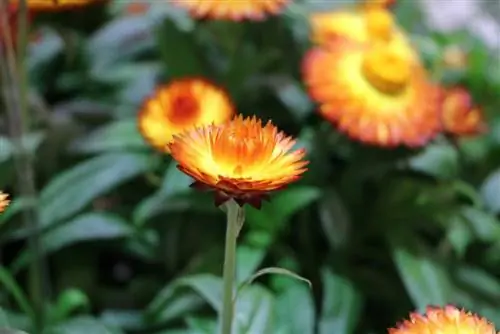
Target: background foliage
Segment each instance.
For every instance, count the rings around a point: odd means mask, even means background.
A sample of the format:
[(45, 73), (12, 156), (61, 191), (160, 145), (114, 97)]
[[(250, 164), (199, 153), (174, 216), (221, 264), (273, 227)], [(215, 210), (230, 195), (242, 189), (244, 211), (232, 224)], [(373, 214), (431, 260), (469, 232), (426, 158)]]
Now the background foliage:
[[(305, 92), (299, 75), (301, 58), (309, 46), (307, 13), (317, 9), (318, 3), (297, 0), (284, 14), (261, 23), (197, 22), (162, 1), (151, 1), (147, 11), (127, 12), (128, 1), (116, 1), (63, 15), (46, 14), (35, 17), (36, 38), (29, 51), (30, 97), (34, 130), (24, 139), (34, 156), (39, 197), (35, 200), (13, 195), (13, 204), (0, 218), (0, 325), (34, 332), (35, 315), (27, 270), (31, 256), (27, 241), (32, 231), (22, 225), (20, 212), (33, 205), (39, 209), (44, 276), (45, 334), (84, 333), (214, 333), (216, 312), (221, 306), (220, 287), (224, 234), (224, 214), (213, 206), (209, 195), (191, 192), (188, 178), (176, 170), (169, 157), (154, 152), (139, 135), (135, 118), (143, 100), (159, 83), (190, 75), (203, 75), (228, 88), (241, 113), (273, 120), (281, 129), (299, 138), (300, 145), (308, 148), (311, 167), (301, 182), (277, 195), (259, 211), (249, 208), (247, 222), (241, 236), (238, 253), (238, 281), (245, 281), (261, 266), (280, 266), (294, 271), (312, 281), (312, 290), (303, 282), (280, 276), (264, 276), (240, 292), (237, 313), (241, 333), (326, 334), (383, 333), (412, 310), (451, 303), (480, 313), (500, 326), (500, 169), (500, 99), (500, 67), (494, 54), (467, 31), (443, 35), (423, 26), (413, 0), (400, 1), (395, 9), (401, 23), (409, 32), (435, 75), (446, 82), (465, 85), (487, 113), (490, 130), (485, 136), (454, 142), (441, 138), (419, 151), (375, 149), (350, 141), (320, 119)], [(0, 137), (0, 189), (13, 190), (13, 157), (16, 153), (8, 137)], [(468, 52), (468, 66), (460, 71), (439, 67), (445, 48), (458, 44)]]

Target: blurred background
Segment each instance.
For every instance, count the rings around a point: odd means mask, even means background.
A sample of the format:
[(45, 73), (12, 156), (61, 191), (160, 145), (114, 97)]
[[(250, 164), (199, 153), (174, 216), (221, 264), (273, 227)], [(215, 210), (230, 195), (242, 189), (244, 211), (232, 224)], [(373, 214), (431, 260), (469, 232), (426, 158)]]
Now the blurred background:
[[(95, 2), (66, 11), (32, 13), (27, 61), (29, 111), (20, 130), (7, 120), (5, 103), (0, 109), (0, 190), (10, 194), (11, 204), (0, 217), (0, 327), (15, 328), (36, 334), (117, 333), (194, 334), (215, 333), (216, 313), (221, 304), (220, 286), (225, 225), (223, 212), (214, 206), (211, 196), (189, 189), (190, 179), (177, 170), (169, 155), (154, 150), (141, 136), (136, 121), (144, 100), (160, 84), (187, 76), (204, 76), (226, 88), (240, 113), (270, 119), (307, 149), (310, 169), (299, 182), (278, 193), (260, 210), (247, 208), (247, 221), (239, 238), (237, 280), (242, 283), (261, 267), (276, 266), (291, 270), (310, 280), (313, 286), (286, 276), (272, 275), (262, 276), (240, 294), (236, 317), (248, 334), (381, 334), (414, 311), (423, 311), (427, 305), (453, 304), (481, 314), (500, 327), (500, 61), (500, 3), (495, 0), (400, 0), (391, 8), (433, 77), (443, 85), (464, 87), (483, 112), (488, 131), (473, 136), (455, 137), (439, 136), (420, 149), (371, 147), (344, 135), (319, 115), (302, 80), (301, 65), (304, 54), (311, 48), (309, 17), (313, 12), (343, 10), (356, 1), (295, 0), (281, 14), (260, 22), (229, 22), (192, 19), (186, 11), (159, 0), (141, 1), (112, 0)], [(30, 154), (25, 164), (16, 163), (21, 148)], [(12, 132), (20, 138), (21, 146), (14, 144)]]

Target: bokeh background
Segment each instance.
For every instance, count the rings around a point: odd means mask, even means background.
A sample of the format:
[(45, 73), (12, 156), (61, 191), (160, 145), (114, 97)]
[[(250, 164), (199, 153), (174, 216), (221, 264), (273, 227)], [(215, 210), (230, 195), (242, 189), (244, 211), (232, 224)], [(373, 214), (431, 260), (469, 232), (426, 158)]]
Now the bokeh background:
[[(262, 22), (241, 23), (191, 19), (186, 12), (160, 0), (138, 1), (113, 0), (59, 13), (44, 12), (33, 16), (28, 54), (29, 94), (29, 128), (23, 135), (23, 145), (31, 152), (37, 196), (18, 190), (15, 179), (30, 176), (14, 165), (16, 154), (4, 112), (0, 108), (0, 189), (11, 194), (12, 204), (0, 217), (0, 326), (20, 329), (32, 333), (102, 333), (215, 334), (216, 312), (221, 303), (220, 284), (225, 226), (223, 212), (213, 206), (211, 196), (189, 189), (190, 179), (178, 171), (168, 155), (155, 151), (140, 135), (136, 120), (144, 99), (159, 85), (184, 76), (201, 75), (226, 87), (240, 113), (270, 119), (307, 149), (310, 168), (301, 181), (276, 194), (261, 210), (247, 208), (247, 221), (239, 239), (237, 281), (245, 282), (257, 269), (272, 265), (289, 269), (312, 281), (312, 288), (302, 281), (279, 275), (262, 276), (241, 293), (236, 316), (250, 334), (382, 334), (414, 310), (423, 311), (427, 305), (453, 304), (478, 313), (500, 326), (500, 60), (500, 5), (499, 1), (399, 0), (392, 9), (434, 77), (441, 82), (466, 88), (483, 111), (488, 131), (480, 135), (449, 140), (441, 135), (421, 149), (380, 148), (364, 145), (341, 134), (316, 112), (316, 105), (307, 94), (300, 71), (303, 56), (311, 46), (308, 16), (313, 12), (343, 9), (355, 2), (296, 0), (281, 13)], [(466, 59), (457, 66), (442, 65), (450, 52)], [(43, 229), (40, 236), (33, 232), (33, 220)]]

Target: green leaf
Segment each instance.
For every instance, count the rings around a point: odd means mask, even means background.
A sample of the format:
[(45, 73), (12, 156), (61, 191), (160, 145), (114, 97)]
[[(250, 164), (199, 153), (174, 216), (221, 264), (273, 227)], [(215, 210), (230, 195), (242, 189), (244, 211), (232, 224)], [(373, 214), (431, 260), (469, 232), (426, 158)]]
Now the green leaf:
[(116, 329), (108, 327), (103, 324), (97, 320), (91, 317), (86, 316), (82, 316), (67, 321), (61, 324), (48, 329), (43, 332), (43, 334), (90, 334), (88, 333), (97, 334), (121, 334), (122, 332)]
[(448, 241), (453, 247), (455, 251), (459, 257), (463, 257), (468, 247), (473, 240), (473, 234), (470, 227), (468, 225), (466, 220), (462, 217), (458, 215), (452, 215), (447, 223), (448, 227), (446, 237)]
[(308, 186), (301, 186), (292, 188), (279, 192), (272, 198), (270, 203), (265, 203), (260, 210), (248, 207), (246, 211), (246, 220), (249, 225), (274, 233), (282, 229), (290, 218), (299, 211), (310, 205), (319, 198), (321, 193), (319, 188)]
[[(97, 240), (109, 240), (127, 237), (133, 234), (133, 230), (131, 226), (119, 216), (105, 213), (87, 213), (79, 216), (70, 221), (56, 227), (43, 234), (41, 239), (43, 254), (49, 254), (74, 244), (81, 242)], [(30, 259), (29, 247), (21, 253), (12, 266), (11, 271), (16, 272), (28, 264)]]
[(346, 243), (348, 239), (349, 231), (351, 227), (350, 215), (338, 193), (333, 189), (325, 189), (319, 201), (319, 215), (324, 234), (329, 243), (332, 248), (336, 248)]
[(459, 282), (460, 286), (466, 286), (468, 291), (469, 290), (480, 292), (482, 295), (487, 296), (493, 300), (500, 300), (500, 280), (493, 275), (485, 271), (480, 268), (471, 266), (465, 265), (458, 267), (454, 275), (455, 279)]
[(238, 283), (242, 283), (250, 278), (252, 274), (259, 266), (264, 258), (266, 251), (260, 248), (252, 248), (245, 245), (242, 245), (237, 247), (237, 262), (236, 275)]
[(315, 318), (315, 310), (313, 298), (312, 298), (310, 289), (302, 284), (295, 284), (287, 289), (284, 293), (279, 296), (277, 300), (276, 309), (278, 319), (277, 323), (279, 328), (285, 333), (292, 334), (314, 334)]
[(157, 159), (148, 154), (142, 153), (132, 153), (123, 152), (119, 153), (107, 153), (85, 161), (72, 168), (61, 173), (48, 184), (42, 191), (40, 197), (40, 206), (41, 226), (47, 227), (71, 216), (77, 213), (99, 196), (102, 196), (110, 190), (127, 181), (156, 167)]
[(35, 314), (29, 302), (29, 300), (21, 288), (17, 283), (16, 279), (12, 276), (8, 270), (2, 266), (0, 266), (0, 283), (4, 288), (7, 293), (11, 294), (21, 310), (32, 319), (34, 319)]
[(164, 175), (160, 189), (156, 193), (142, 201), (137, 207), (134, 213), (134, 223), (137, 225), (142, 225), (150, 218), (166, 209), (168, 203), (175, 195), (182, 194), (188, 194), (192, 191), (189, 186), (193, 181), (190, 177), (178, 170), (175, 162), (169, 163), (169, 165)]
[(470, 223), (470, 227), (472, 231), (475, 235), (480, 241), (489, 243), (500, 242), (500, 222), (495, 216), (488, 212), (472, 207), (464, 207), (460, 209), (460, 214)]
[(272, 294), (265, 288), (259, 285), (252, 285), (243, 290), (236, 302), (233, 323), (233, 332), (239, 334), (250, 333), (269, 334), (273, 334), (273, 312), (275, 300)]
[(324, 297), (322, 305), (322, 312), (319, 324), (319, 334), (327, 334), (331, 333), (342, 334), (352, 334), (356, 332), (356, 326), (358, 325), (361, 314), (362, 306), (362, 296), (350, 281), (333, 273), (327, 269), (323, 269), (322, 273)]
[(16, 215), (20, 213), (24, 210), (35, 207), (37, 203), (36, 199), (32, 198), (21, 197), (19, 198), (13, 198), (8, 208), (0, 216), (0, 228), (2, 228), (3, 224), (8, 221)]
[(267, 267), (269, 268), (264, 268), (259, 270), (254, 274), (245, 282), (239, 287), (239, 291), (240, 291), (247, 286), (252, 284), (252, 282), (261, 276), (265, 275), (272, 274), (287, 276), (294, 279), (304, 282), (308, 284), (309, 288), (312, 288), (312, 283), (307, 279), (289, 270), (283, 268), (273, 267)]
[(458, 174), (458, 155), (455, 149), (451, 145), (442, 143), (440, 144), (433, 144), (426, 147), (424, 151), (410, 160), (410, 167), (414, 170), (433, 176), (439, 179), (454, 179)]
[(418, 309), (422, 311), (429, 305), (445, 305), (449, 300), (451, 285), (445, 269), (430, 258), (430, 254), (423, 254), (417, 251), (413, 252), (404, 247), (394, 240), (391, 240), (392, 252), (393, 259), (408, 293)]
[(481, 194), (484, 202), (488, 209), (497, 214), (500, 213), (500, 196), (498, 196), (498, 189), (500, 189), (500, 169), (489, 175), (484, 182), (481, 187)]
[(0, 327), (0, 334), (29, 334), (23, 331), (13, 329), (9, 329)]
[(109, 124), (91, 133), (85, 137), (79, 139), (72, 143), (70, 149), (76, 152), (90, 154), (101, 153), (109, 151), (117, 151), (133, 149), (143, 149), (148, 147), (146, 143), (139, 132), (136, 119), (127, 119), (125, 120), (120, 120)]
[(298, 82), (289, 80), (291, 81), (280, 82), (273, 87), (282, 103), (286, 106), (288, 110), (292, 111), (293, 115), (295, 116), (297, 121), (302, 122), (310, 113), (313, 109), (313, 105), (307, 95), (303, 88), (300, 86)]
[(51, 316), (54, 323), (63, 321), (64, 320), (71, 315), (71, 313), (79, 309), (87, 309), (90, 305), (90, 301), (86, 295), (80, 290), (76, 289), (67, 289), (60, 294), (58, 298), (55, 306), (52, 312)]
[(160, 56), (167, 68), (167, 72), (170, 77), (177, 78), (187, 76), (193, 76), (206, 74), (201, 57), (204, 53), (196, 44), (192, 33), (180, 30), (178, 26), (174, 22), (169, 19), (165, 19), (157, 31), (158, 35), (158, 47), (160, 52)]

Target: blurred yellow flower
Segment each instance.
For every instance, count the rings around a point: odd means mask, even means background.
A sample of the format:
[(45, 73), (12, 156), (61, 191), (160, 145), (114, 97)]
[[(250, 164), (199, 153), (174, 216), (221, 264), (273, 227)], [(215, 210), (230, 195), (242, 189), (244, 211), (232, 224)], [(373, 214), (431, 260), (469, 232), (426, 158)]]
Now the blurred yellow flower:
[(411, 50), (407, 50), (402, 44), (380, 43), (373, 45), (346, 39), (337, 39), (325, 47), (316, 47), (306, 54), (303, 65), (303, 76), (311, 97), (320, 104), (320, 113), (327, 119), (352, 138), (369, 144), (387, 147), (402, 145), (417, 147), (426, 144), (440, 129), (439, 109), (440, 105), (439, 90), (428, 81), (426, 71)]
[(488, 320), (477, 315), (459, 309), (453, 306), (447, 306), (443, 308), (429, 307), (424, 315), (416, 313), (410, 314), (410, 319), (403, 322), (396, 328), (389, 329), (388, 334), (495, 334), (495, 328)]
[(154, 93), (146, 99), (138, 115), (138, 126), (143, 137), (153, 146), (163, 152), (168, 152), (168, 145), (172, 140), (174, 135), (178, 134), (188, 129), (213, 123), (218, 124), (230, 119), (234, 113), (234, 107), (228, 96), (224, 90), (201, 78), (186, 78), (173, 81), (167, 85), (158, 87)]
[(200, 190), (215, 190), (215, 204), (218, 206), (230, 199), (234, 199), (240, 206), (247, 203), (257, 208), (261, 207), (262, 200), (267, 199), (269, 193), (283, 188), (288, 184), (298, 179), (306, 170), (307, 161), (303, 160), (305, 149), (292, 150), (296, 140), (279, 131), (270, 121), (264, 127), (262, 122), (255, 117), (244, 119), (241, 115), (221, 125), (210, 125), (185, 132), (174, 137), (174, 141), (169, 145), (172, 157), (177, 161), (179, 169), (197, 181), (192, 185)]
[(246, 19), (253, 20), (261, 20), (270, 14), (279, 14), (282, 10), (291, 0), (240, 0), (236, 1), (232, 0), (171, 0), (171, 2), (179, 7), (187, 9), (194, 18), (203, 18), (219, 20), (241, 21)]
[(442, 114), (442, 119), (444, 131), (451, 135), (460, 136), (472, 136), (484, 133), (487, 129), (483, 116), (481, 108), (473, 105), (472, 97), (466, 89), (459, 87), (455, 87), (450, 89), (443, 89), (444, 99), (443, 97)]
[(8, 199), (9, 195), (1, 191), (0, 192), (0, 213), (4, 211), (8, 206), (10, 204), (10, 200)]
[[(31, 11), (54, 11), (70, 9), (76, 8), (99, 2), (103, 2), (105, 0), (26, 0), (28, 7)], [(10, 3), (16, 6), (20, 5), (19, 4), (20, 0), (10, 0)]]

